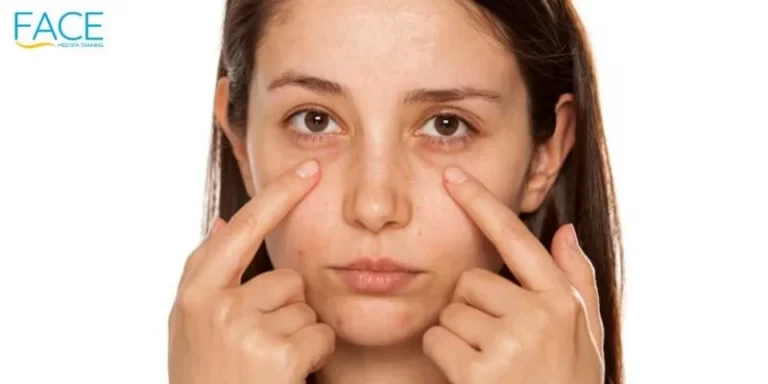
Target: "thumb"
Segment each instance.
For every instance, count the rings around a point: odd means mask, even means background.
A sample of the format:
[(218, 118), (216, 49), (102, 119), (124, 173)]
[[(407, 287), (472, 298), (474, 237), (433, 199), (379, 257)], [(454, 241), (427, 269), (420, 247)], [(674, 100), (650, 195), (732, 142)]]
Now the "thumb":
[(554, 260), (584, 301), (590, 329), (601, 352), (603, 348), (603, 327), (600, 314), (598, 289), (596, 283), (594, 266), (580, 247), (575, 228), (571, 223), (560, 227), (553, 237), (551, 249)]

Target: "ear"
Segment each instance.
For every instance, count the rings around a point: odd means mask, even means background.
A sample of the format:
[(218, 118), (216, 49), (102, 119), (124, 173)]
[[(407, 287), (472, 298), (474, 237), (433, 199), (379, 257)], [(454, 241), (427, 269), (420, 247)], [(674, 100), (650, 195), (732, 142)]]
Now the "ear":
[(531, 213), (540, 207), (554, 183), (566, 158), (574, 145), (577, 116), (575, 101), (572, 94), (568, 93), (561, 96), (555, 108), (556, 121), (555, 126), (555, 131), (548, 141), (540, 145), (535, 149), (529, 170), (528, 178), (523, 191), (521, 205), (521, 213)]
[(252, 173), (247, 154), (245, 126), (240, 129), (235, 129), (231, 125), (228, 118), (229, 92), (229, 79), (226, 77), (221, 77), (217, 83), (214, 104), (214, 111), (217, 124), (218, 127), (231, 144), (234, 156), (236, 160), (248, 194), (254, 197), (253, 190)]

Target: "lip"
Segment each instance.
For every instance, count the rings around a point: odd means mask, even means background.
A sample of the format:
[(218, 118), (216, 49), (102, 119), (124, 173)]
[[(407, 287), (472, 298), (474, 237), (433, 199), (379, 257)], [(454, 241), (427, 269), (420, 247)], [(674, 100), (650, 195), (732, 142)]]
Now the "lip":
[(404, 265), (389, 258), (359, 258), (341, 267), (333, 268), (343, 283), (349, 288), (357, 292), (367, 294), (392, 294), (404, 288), (425, 271)]
[(359, 258), (343, 266), (335, 269), (345, 270), (379, 272), (390, 272), (394, 273), (398, 272), (405, 273), (420, 273), (425, 271), (404, 265), (390, 258), (383, 257), (381, 258)]

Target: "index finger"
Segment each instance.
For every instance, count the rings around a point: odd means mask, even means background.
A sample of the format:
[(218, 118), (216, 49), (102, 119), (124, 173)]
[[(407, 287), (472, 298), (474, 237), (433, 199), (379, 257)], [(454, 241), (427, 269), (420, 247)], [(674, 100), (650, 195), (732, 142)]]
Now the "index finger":
[(564, 287), (567, 281), (546, 249), (541, 243), (528, 229), (515, 213), (493, 195), (482, 183), (455, 167), (450, 167), (445, 171), (446, 189), (453, 198), (478, 226), (481, 230), (497, 248), (505, 263), (523, 287), (537, 291), (544, 291)]
[(202, 245), (199, 251), (202, 255), (198, 266), (192, 271), (189, 278), (191, 282), (209, 285), (225, 286), (239, 280), (240, 276), (251, 261), (267, 233), (275, 227), (314, 186), (318, 180), (319, 164), (314, 160), (308, 160), (282, 175), (257, 196), (253, 198), (238, 211), (224, 227)]

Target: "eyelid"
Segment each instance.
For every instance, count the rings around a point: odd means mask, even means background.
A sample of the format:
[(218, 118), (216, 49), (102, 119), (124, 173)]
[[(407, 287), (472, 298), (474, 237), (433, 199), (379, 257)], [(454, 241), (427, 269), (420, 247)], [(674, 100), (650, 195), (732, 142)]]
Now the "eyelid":
[[(428, 121), (442, 115), (447, 115), (456, 117), (466, 124), (471, 134), (476, 135), (482, 135), (484, 120), (475, 114), (464, 109), (453, 106), (440, 106), (427, 110), (425, 117), (419, 120), (420, 122), (416, 128), (418, 132)], [(349, 131), (343, 119), (340, 118), (328, 108), (322, 107), (316, 104), (305, 104), (290, 109), (282, 120), (282, 124), (287, 126), (295, 115), (305, 112), (313, 111), (327, 114), (339, 127), (340, 132), (334, 133), (328, 133), (324, 135), (332, 135), (346, 133)], [(322, 135), (324, 134), (320, 133), (314, 135)]]
[[(304, 105), (290, 109), (289, 111), (282, 120), (283, 125), (289, 125), (291, 121), (296, 115), (300, 113), (311, 112), (317, 112), (327, 114), (338, 126), (341, 132), (340, 133), (346, 133), (347, 129), (342, 119), (338, 118), (337, 115), (332, 112), (326, 108), (311, 104), (312, 105)], [(339, 133), (328, 133), (324, 135), (339, 134)], [(316, 135), (323, 135), (323, 133), (315, 134)]]
[[(422, 119), (420, 124), (417, 129), (417, 130), (424, 126), (430, 120), (442, 115), (452, 116), (461, 120), (473, 134), (480, 134), (482, 125), (482, 119), (478, 117), (474, 114), (463, 109), (452, 107), (446, 107), (444, 106), (436, 109), (433, 109), (427, 113), (426, 118)], [(470, 114), (470, 117), (465, 116)]]

